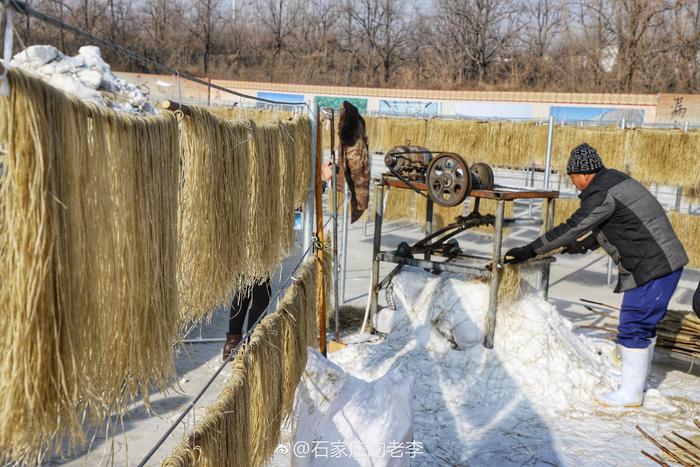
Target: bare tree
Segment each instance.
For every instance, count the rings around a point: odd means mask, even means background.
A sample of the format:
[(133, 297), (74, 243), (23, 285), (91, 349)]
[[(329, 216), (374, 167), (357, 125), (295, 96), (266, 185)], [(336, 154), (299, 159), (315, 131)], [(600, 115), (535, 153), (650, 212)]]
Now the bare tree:
[(191, 31), (193, 35), (199, 39), (202, 55), (202, 70), (204, 75), (208, 75), (210, 58), (223, 20), (223, 16), (221, 0), (196, 0), (194, 5), (195, 7), (195, 12), (192, 18)]
[[(700, 81), (700, 0), (436, 0), (420, 2), (421, 15), (399, 0), (28, 0), (32, 7), (178, 69), (203, 72), (213, 77), (332, 84), (463, 89), (484, 86), (491, 88), (605, 92), (697, 92)], [(27, 17), (15, 20), (21, 45), (52, 44), (71, 54), (86, 41), (63, 29)], [(103, 49), (104, 57), (117, 69), (154, 71), (115, 52)]]
[(366, 47), (366, 64), (367, 80), (371, 81), (381, 67), (381, 83), (389, 82), (392, 68), (401, 57), (401, 49), (406, 39), (406, 25), (401, 8), (402, 4), (397, 0), (358, 0), (347, 6), (353, 21), (356, 25)]
[(265, 32), (269, 35), (273, 56), (273, 60), (278, 58), (287, 45), (287, 41), (291, 38), (295, 30), (302, 11), (300, 4), (295, 0), (258, 0), (258, 18), (264, 28)]
[(618, 59), (617, 64), (617, 77), (620, 89), (624, 91), (630, 91), (641, 66), (650, 54), (662, 53), (667, 45), (656, 41), (652, 33), (660, 25), (665, 13), (670, 7), (666, 0), (614, 0), (614, 30), (616, 41)]
[(527, 5), (525, 11), (525, 27), (523, 31), (526, 42), (533, 55), (539, 60), (543, 59), (548, 51), (552, 43), (557, 37), (560, 31), (562, 24), (562, 2), (559, 0), (534, 0)]
[(179, 0), (147, 0), (143, 2), (140, 19), (143, 23), (142, 34), (145, 36), (142, 41), (143, 51), (151, 58), (160, 62), (170, 63), (175, 54), (173, 52), (180, 44), (176, 37), (182, 34), (183, 24), (183, 12)]

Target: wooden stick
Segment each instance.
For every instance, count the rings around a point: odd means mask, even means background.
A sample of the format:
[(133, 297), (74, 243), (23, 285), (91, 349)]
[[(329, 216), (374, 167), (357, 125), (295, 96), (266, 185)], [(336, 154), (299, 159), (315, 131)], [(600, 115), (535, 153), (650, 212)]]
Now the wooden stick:
[(621, 308), (617, 307), (603, 303), (590, 300), (582, 298), (579, 299), (584, 302), (609, 308), (613, 310), (619, 311), (620, 309)]
[(191, 111), (189, 106), (187, 105), (168, 100), (161, 101), (161, 108), (172, 111), (182, 111), (185, 115), (191, 116)]
[(694, 419), (694, 423), (699, 429), (700, 427), (700, 421), (697, 420), (699, 419)]
[(670, 450), (658, 442), (651, 436), (644, 431), (639, 425), (636, 425), (636, 429), (648, 440), (652, 442), (657, 448), (661, 449), (664, 453), (668, 455), (681, 464), (685, 467), (692, 467), (691, 465), (684, 462), (681, 458), (676, 455)]
[(670, 467), (669, 464), (668, 464), (657, 458), (651, 454), (648, 453), (641, 449), (641, 453), (651, 460), (664, 467)]
[(688, 454), (693, 460), (693, 462), (700, 461), (700, 457), (698, 454), (694, 453), (687, 448), (681, 445), (666, 435), (663, 435), (664, 438), (677, 447)]
[(319, 351), (325, 356), (327, 355), (326, 340), (326, 306), (325, 279), (323, 266), (324, 258), (324, 251), (323, 246), (324, 242), (323, 221), (322, 182), (322, 126), (320, 120), (320, 114), (317, 107), (316, 118), (316, 159), (314, 162), (316, 166), (315, 191), (316, 233), (317, 239), (321, 247), (316, 249), (317, 279), (317, 290), (316, 294), (317, 302), (317, 311), (319, 326)]

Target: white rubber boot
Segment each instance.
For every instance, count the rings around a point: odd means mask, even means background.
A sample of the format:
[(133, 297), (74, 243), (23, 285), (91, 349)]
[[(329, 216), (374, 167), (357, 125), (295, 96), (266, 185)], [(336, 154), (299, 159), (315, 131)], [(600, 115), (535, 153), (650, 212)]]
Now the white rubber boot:
[(605, 406), (612, 407), (640, 407), (643, 402), (644, 395), (643, 391), (646, 380), (649, 367), (649, 353), (654, 349), (650, 346), (643, 349), (629, 348), (619, 345), (618, 348), (622, 358), (622, 381), (618, 390), (601, 395), (597, 397), (599, 403)]
[(650, 379), (653, 357), (657, 338), (655, 337), (650, 339), (650, 344), (648, 348), (648, 357), (647, 378), (645, 379), (644, 390), (645, 394), (648, 389), (649, 377)]

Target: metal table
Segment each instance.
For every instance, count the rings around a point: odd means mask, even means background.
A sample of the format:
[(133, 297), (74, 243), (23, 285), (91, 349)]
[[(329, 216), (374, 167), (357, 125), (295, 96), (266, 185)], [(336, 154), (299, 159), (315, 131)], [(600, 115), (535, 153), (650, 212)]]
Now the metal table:
[[(468, 255), (460, 253), (438, 261), (431, 257), (436, 256), (441, 257), (440, 253), (425, 248), (423, 259), (401, 256), (392, 251), (380, 251), (382, 230), (384, 191), (385, 187), (413, 190), (406, 183), (390, 175), (383, 175), (378, 179), (374, 179), (374, 208), (375, 226), (373, 242), (373, 254), (369, 311), (374, 317), (377, 312), (379, 290), (386, 286), (403, 265), (409, 265), (437, 271), (448, 271), (484, 277), (492, 271), (496, 271), (502, 268), (502, 244), (504, 227), (534, 225), (544, 225), (543, 232), (553, 227), (555, 200), (560, 195), (558, 191), (543, 190), (514, 187), (496, 186), (490, 190), (474, 189), (468, 195), (476, 199), (477, 206), (480, 199), (490, 199), (498, 201), (496, 211), (493, 221), (494, 231), (491, 257)], [(517, 199), (543, 199), (545, 203), (545, 215), (544, 222), (538, 219), (505, 219), (505, 203)], [(484, 346), (493, 349), (493, 338), (495, 330), (500, 280), (500, 274), (491, 274), (489, 302), (486, 320)], [(540, 287), (546, 300), (548, 293), (550, 266), (554, 260), (553, 256), (534, 260), (529, 263), (539, 267), (541, 271)], [(433, 234), (432, 224), (433, 218), (433, 201), (428, 199), (426, 205), (426, 236)], [(387, 262), (400, 265), (379, 281), (379, 262)], [(412, 183), (420, 192), (428, 192), (425, 183)]]

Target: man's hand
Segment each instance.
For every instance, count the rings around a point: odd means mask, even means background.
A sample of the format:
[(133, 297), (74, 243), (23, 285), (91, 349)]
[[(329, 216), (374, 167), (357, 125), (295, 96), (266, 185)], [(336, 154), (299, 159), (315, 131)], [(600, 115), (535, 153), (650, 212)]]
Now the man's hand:
[(571, 254), (585, 254), (588, 250), (588, 246), (584, 242), (580, 241), (576, 241), (572, 243), (567, 245), (566, 245), (562, 251), (562, 253)]
[(330, 161), (325, 161), (322, 166), (321, 171), (322, 180), (326, 181), (330, 181), (332, 179), (333, 171), (333, 162), (329, 160)]
[(516, 264), (521, 263), (535, 257), (536, 255), (533, 247), (529, 244), (527, 245), (510, 249), (505, 255), (505, 264)]

